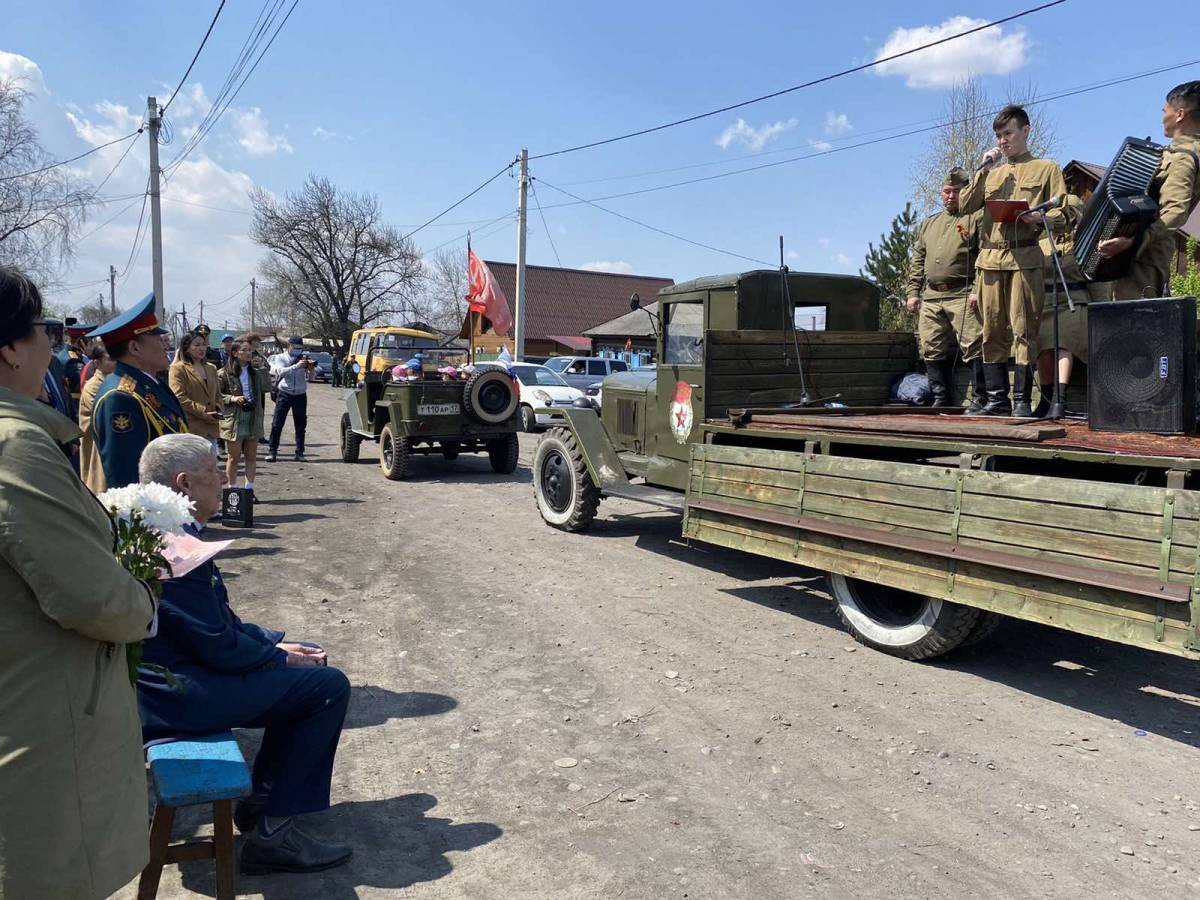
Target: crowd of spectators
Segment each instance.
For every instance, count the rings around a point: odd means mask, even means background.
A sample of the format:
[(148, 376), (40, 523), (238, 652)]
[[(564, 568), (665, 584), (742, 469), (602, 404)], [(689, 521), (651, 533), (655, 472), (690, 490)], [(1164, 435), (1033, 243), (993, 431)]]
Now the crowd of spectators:
[[(207, 360), (208, 340), (204, 335), (186, 335), (168, 367), (166, 336), (153, 316), (153, 300), (88, 333), (102, 342), (63, 341), (63, 324), (46, 318), (38, 287), (19, 272), (0, 266), (0, 597), (0, 865), (0, 897), (107, 897), (137, 876), (150, 857), (143, 743), (242, 728), (266, 729), (252, 768), (253, 795), (237, 805), (235, 821), (242, 834), (242, 873), (314, 872), (343, 864), (351, 848), (312, 837), (294, 817), (328, 808), (333, 763), (350, 695), (349, 682), (316, 644), (287, 642), (282, 632), (244, 622), (233, 612), (221, 573), (212, 561), (155, 587), (130, 575), (116, 559), (117, 526), (93, 494), (137, 481), (165, 485), (188, 499), (195, 519), (189, 529), (197, 537), (220, 508), (223, 487), (235, 482), (243, 458), (247, 485), (252, 488), (257, 444), (264, 436), (264, 406), (271, 380), (253, 334), (227, 341), (220, 370)], [(131, 686), (123, 645), (144, 640), (144, 661), (170, 669), (172, 683), (144, 665)], [(225, 469), (219, 465), (219, 440), (229, 453)], [(297, 449), (304, 447), (301, 415)]]

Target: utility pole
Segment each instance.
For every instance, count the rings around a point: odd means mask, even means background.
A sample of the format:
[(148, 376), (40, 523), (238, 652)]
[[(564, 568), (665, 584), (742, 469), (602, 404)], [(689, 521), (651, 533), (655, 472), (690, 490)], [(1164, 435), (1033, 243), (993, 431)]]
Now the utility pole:
[(158, 149), (158, 140), (161, 123), (156, 96), (150, 96), (147, 100), (147, 114), (149, 126), (150, 194), (153, 284), (156, 316), (161, 323), (164, 315), (163, 273), (159, 160)]
[(255, 332), (256, 306), (256, 281), (253, 277), (250, 281), (251, 292), (250, 313), (250, 333)]
[(516, 279), (515, 283), (516, 293), (514, 319), (514, 342), (513, 357), (516, 362), (524, 359), (525, 329), (526, 246), (527, 216), (528, 164), (528, 150), (523, 148), (520, 154), (520, 167), (518, 179), (518, 223), (517, 246)]
[(198, 324), (204, 323), (204, 302), (202, 299), (199, 303), (199, 315)]
[(115, 298), (116, 271), (115, 266), (110, 265), (109, 282), (110, 280), (110, 298), (111, 314), (115, 317), (117, 312)]

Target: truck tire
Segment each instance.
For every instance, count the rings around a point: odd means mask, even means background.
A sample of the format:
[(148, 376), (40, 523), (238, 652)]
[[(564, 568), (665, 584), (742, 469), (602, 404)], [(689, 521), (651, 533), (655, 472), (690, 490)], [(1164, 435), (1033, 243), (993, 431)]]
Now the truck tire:
[(522, 429), (525, 433), (530, 433), (534, 432), (537, 426), (536, 419), (536, 415), (532, 407), (523, 403), (520, 407), (520, 413)]
[(533, 482), (538, 509), (544, 521), (553, 527), (570, 532), (582, 532), (591, 526), (598, 509), (600, 491), (593, 481), (573, 433), (568, 428), (556, 427), (548, 431), (536, 446), (533, 459)]
[(997, 629), (1005, 618), (1003, 615), (988, 611), (980, 611), (978, 621), (972, 630), (964, 640), (961, 646), (966, 647), (974, 645), (989, 638)]
[(925, 596), (883, 585), (831, 573), (828, 578), (838, 617), (858, 642), (874, 649), (909, 660), (929, 659), (946, 653), (964, 643), (978, 624), (981, 614), (979, 610), (934, 597)]
[(355, 433), (351, 428), (349, 413), (343, 413), (340, 426), (340, 445), (342, 462), (353, 463), (358, 461), (362, 437)]
[(461, 444), (457, 441), (446, 441), (441, 444), (441, 453), (444, 459), (448, 461), (456, 460), (460, 454), (461, 448)]
[(391, 480), (400, 480), (404, 478), (408, 471), (410, 460), (410, 440), (406, 437), (396, 437), (394, 431), (394, 425), (390, 422), (383, 427), (380, 437), (380, 465), (386, 477)]
[(515, 414), (519, 402), (518, 393), (512, 377), (499, 368), (485, 368), (474, 372), (464, 385), (463, 394), (464, 413), (482, 424), (489, 425), (497, 425), (505, 422)]
[(519, 450), (518, 435), (514, 432), (499, 438), (487, 440), (486, 445), (490, 463), (494, 471), (499, 474), (510, 474), (514, 472), (517, 466)]

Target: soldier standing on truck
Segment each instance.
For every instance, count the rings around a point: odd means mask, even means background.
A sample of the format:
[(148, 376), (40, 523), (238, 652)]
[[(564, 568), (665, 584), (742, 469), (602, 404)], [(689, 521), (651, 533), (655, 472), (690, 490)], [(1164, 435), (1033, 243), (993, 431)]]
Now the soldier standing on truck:
[(963, 168), (953, 167), (947, 174), (940, 194), (944, 210), (929, 217), (919, 227), (914, 244), (907, 288), (907, 309), (913, 313), (919, 312), (918, 331), (921, 351), (935, 407), (956, 405), (952, 372), (956, 354), (960, 348), (964, 362), (971, 365), (975, 395), (967, 414), (978, 414), (983, 410), (985, 389), (981, 352), (982, 331), (978, 308), (968, 304), (967, 299), (973, 289), (981, 212), (965, 214), (959, 210), (959, 194), (969, 181)]
[[(1030, 210), (1009, 221), (996, 221), (984, 202), (992, 200), (1024, 200), (1030, 208), (1067, 194), (1062, 170), (1054, 161), (1034, 158), (1027, 148), (1030, 127), (1028, 114), (1020, 106), (1009, 105), (992, 122), (998, 145), (987, 153), (973, 179), (960, 195), (959, 208), (964, 214), (983, 210), (975, 292), (967, 301), (978, 306), (982, 320), (983, 358), (987, 399), (983, 415), (1031, 416), (1032, 366), (1037, 354), (1037, 336), (1044, 302), (1043, 269), (1045, 258), (1039, 243), (1042, 218)], [(1056, 232), (1064, 228), (1065, 218), (1060, 208), (1046, 211), (1047, 221)], [(1010, 403), (1007, 366), (1011, 347), (1015, 361), (1012, 399)]]

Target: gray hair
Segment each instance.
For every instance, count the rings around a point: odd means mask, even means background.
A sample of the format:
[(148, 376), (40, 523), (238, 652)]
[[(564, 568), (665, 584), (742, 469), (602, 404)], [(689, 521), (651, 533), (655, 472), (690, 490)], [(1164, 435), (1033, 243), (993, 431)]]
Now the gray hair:
[(217, 453), (209, 440), (194, 434), (182, 433), (163, 435), (151, 441), (142, 452), (139, 463), (139, 479), (142, 484), (157, 483), (174, 489), (176, 476), (181, 473), (195, 473), (210, 463)]

